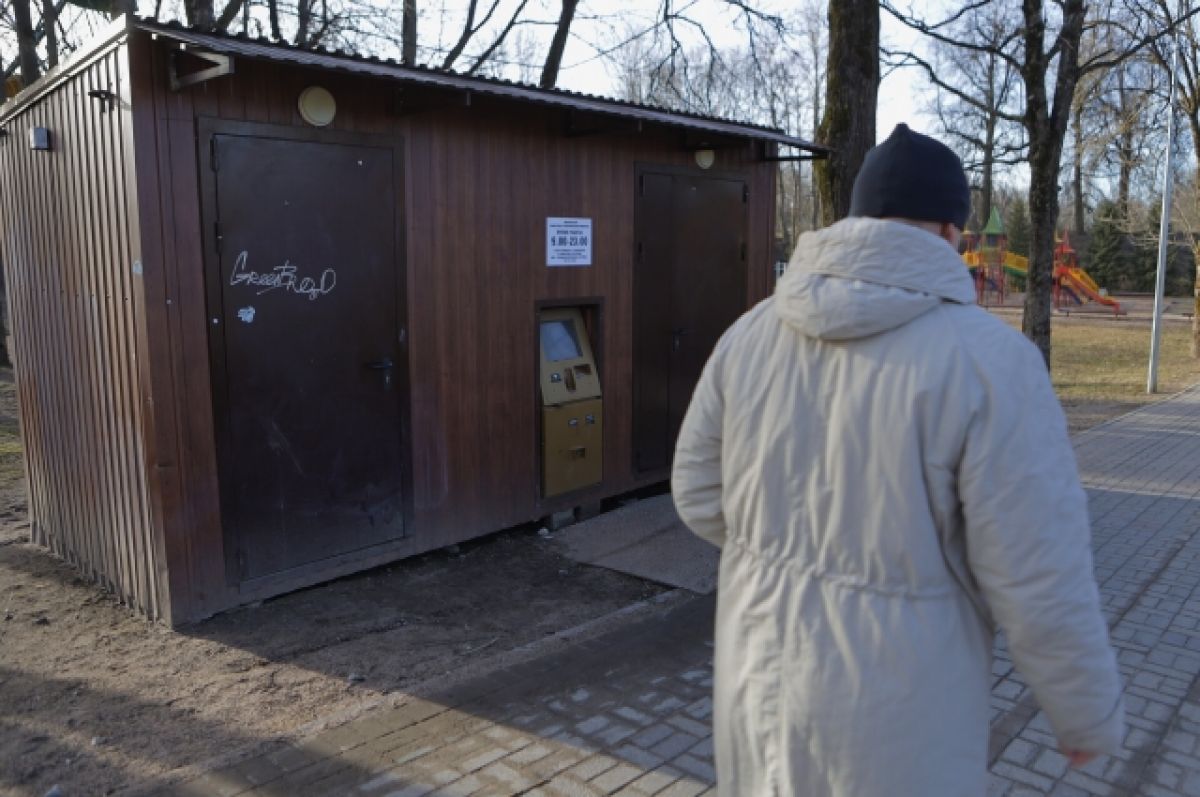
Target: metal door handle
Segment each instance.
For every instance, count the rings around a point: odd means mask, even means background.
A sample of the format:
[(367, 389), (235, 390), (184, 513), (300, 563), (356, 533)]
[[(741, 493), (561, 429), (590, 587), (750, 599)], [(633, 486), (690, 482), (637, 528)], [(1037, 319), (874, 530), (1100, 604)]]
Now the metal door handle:
[(394, 364), (390, 358), (385, 357), (384, 359), (370, 362), (364, 364), (366, 368), (383, 372), (383, 384), (385, 389), (390, 389), (392, 378), (392, 371)]

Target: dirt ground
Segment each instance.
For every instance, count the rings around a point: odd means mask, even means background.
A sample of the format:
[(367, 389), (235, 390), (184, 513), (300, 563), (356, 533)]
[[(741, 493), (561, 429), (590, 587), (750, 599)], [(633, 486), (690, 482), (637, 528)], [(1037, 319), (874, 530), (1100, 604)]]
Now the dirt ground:
[(30, 544), (22, 484), (11, 371), (0, 372), (0, 794), (39, 796), (58, 785), (64, 797), (152, 791), (167, 773), (302, 730), (307, 723), (365, 706), (408, 687), (605, 616), (662, 592), (662, 587), (614, 572), (573, 564), (533, 527), (511, 530), (458, 548), (429, 554), (229, 613), (175, 633), (137, 618), (47, 552)]
[[(63, 796), (154, 792), (155, 785), (268, 739), (300, 734), (322, 719), (354, 712), (427, 680), (479, 666), (558, 632), (594, 621), (663, 592), (663, 587), (612, 572), (573, 564), (535, 526), (509, 530), (453, 550), (440, 551), (222, 615), (176, 633), (139, 619), (29, 540), (11, 370), (0, 371), (0, 795), (44, 795), (56, 785)], [(1118, 399), (1072, 398), (1065, 403), (1073, 432), (1136, 408), (1143, 400), (1124, 396)]]

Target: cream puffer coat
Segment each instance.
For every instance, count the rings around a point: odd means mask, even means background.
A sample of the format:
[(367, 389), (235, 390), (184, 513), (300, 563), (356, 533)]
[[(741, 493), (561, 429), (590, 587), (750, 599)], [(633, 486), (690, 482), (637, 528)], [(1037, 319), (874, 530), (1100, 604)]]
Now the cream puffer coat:
[(734, 796), (950, 797), (985, 794), (993, 630), (1003, 628), (1017, 668), (1032, 687), (1062, 746), (1101, 753), (1117, 750), (1124, 734), (1119, 678), (1094, 580), (1086, 502), (1061, 410), (1038, 351), (1017, 332), (974, 304), (973, 281), (956, 252), (940, 238), (899, 222), (854, 218), (803, 236), (775, 295), (742, 317), (720, 340), (698, 384), (679, 437), (671, 481), (678, 512), (697, 534), (722, 548), (716, 628), (714, 733), (719, 794)]

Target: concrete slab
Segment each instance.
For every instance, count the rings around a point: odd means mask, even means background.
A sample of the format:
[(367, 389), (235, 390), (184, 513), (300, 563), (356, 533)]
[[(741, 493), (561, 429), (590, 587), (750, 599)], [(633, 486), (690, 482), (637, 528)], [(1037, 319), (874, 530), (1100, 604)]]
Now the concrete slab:
[(707, 596), (715, 591), (720, 550), (692, 534), (679, 519), (669, 493), (637, 502), (572, 526), (555, 534), (566, 556), (577, 562), (610, 569)]

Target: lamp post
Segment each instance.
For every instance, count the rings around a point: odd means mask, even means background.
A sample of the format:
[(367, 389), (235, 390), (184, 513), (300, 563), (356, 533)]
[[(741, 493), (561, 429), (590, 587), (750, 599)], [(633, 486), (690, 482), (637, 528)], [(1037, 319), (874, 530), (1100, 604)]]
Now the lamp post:
[(1173, 53), (1170, 74), (1170, 87), (1167, 111), (1167, 150), (1163, 183), (1163, 194), (1157, 262), (1150, 356), (1146, 391), (1150, 394), (1156, 393), (1158, 388), (1158, 364), (1161, 335), (1162, 307), (1165, 281), (1166, 259), (1170, 226), (1173, 181), (1172, 177), (1173, 125), (1177, 64), (1179, 51), (1178, 42), (1173, 40)]

